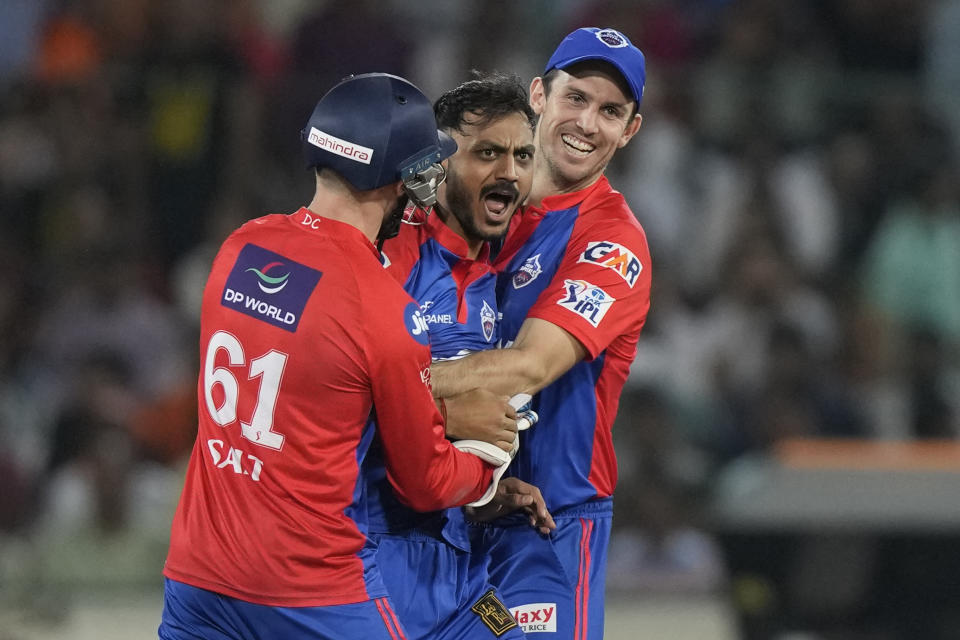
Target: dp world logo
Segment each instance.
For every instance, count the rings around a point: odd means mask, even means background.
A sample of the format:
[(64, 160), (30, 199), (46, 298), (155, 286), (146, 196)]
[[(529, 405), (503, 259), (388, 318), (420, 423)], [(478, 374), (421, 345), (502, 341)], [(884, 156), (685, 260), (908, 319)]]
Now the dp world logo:
[(619, 48), (626, 47), (628, 43), (625, 37), (619, 31), (612, 29), (602, 29), (594, 33), (596, 37), (607, 46), (613, 48)]
[(259, 280), (257, 284), (261, 291), (267, 294), (274, 294), (279, 292), (286, 287), (290, 275), (289, 271), (279, 276), (280, 272), (284, 271), (282, 262), (273, 261), (260, 268), (251, 267), (245, 270), (248, 272), (253, 272)]

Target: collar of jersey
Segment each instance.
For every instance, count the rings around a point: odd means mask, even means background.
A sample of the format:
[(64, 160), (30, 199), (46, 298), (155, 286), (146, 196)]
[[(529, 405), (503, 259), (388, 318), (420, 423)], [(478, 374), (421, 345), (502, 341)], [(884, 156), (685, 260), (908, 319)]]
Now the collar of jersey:
[[(465, 239), (460, 236), (456, 233), (441, 220), (439, 215), (434, 211), (428, 216), (423, 224), (431, 236), (442, 246), (461, 258), (465, 260), (468, 253), (468, 247)], [(490, 243), (484, 242), (475, 260), (478, 262), (489, 262)]]
[(609, 183), (605, 175), (601, 175), (594, 183), (580, 190), (568, 193), (555, 194), (545, 197), (538, 206), (528, 206), (527, 210), (532, 213), (543, 214), (548, 211), (557, 211), (570, 209), (582, 203), (592, 195), (597, 192), (606, 192), (611, 190)]
[[(347, 223), (316, 215), (305, 207), (301, 207), (297, 212), (287, 217), (296, 227), (312, 233), (319, 234), (330, 237), (344, 238), (361, 243), (368, 247), (375, 257), (380, 261), (380, 255), (375, 246), (359, 229)], [(307, 219), (314, 221), (320, 220), (319, 224), (312, 225), (304, 223)]]

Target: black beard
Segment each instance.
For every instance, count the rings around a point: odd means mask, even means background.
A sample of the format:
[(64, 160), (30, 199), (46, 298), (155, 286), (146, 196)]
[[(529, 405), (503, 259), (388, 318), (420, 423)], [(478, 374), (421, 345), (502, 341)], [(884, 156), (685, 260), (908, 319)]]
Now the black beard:
[(377, 238), (377, 245), (378, 249), (382, 247), (383, 242), (398, 235), (404, 211), (407, 204), (407, 195), (398, 196), (397, 204), (385, 218), (380, 228)]
[[(467, 240), (475, 241), (479, 240), (486, 241), (496, 240), (503, 236), (506, 231), (506, 225), (502, 231), (487, 233), (480, 230), (473, 216), (471, 195), (461, 185), (454, 172), (448, 171), (446, 183), (446, 195), (447, 207), (443, 207), (445, 214), (453, 215), (457, 220), (462, 228)], [(516, 186), (511, 183), (498, 183), (481, 190), (481, 197), (486, 193), (504, 187), (516, 192)], [(520, 197), (518, 192), (515, 197)], [(439, 205), (436, 210), (440, 211)]]

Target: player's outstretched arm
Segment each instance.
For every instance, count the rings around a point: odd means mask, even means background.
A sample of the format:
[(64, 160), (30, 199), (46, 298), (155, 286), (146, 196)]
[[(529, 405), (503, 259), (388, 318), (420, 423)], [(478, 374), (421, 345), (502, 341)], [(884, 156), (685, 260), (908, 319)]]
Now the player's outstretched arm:
[(569, 333), (553, 323), (537, 318), (528, 318), (522, 325), (515, 342), (510, 348), (478, 352), (457, 360), (435, 363), (432, 372), (433, 394), (438, 397), (448, 397), (478, 387), (482, 387), (503, 395), (510, 395), (521, 392), (534, 394), (554, 381), (587, 356), (587, 351), (579, 341)]

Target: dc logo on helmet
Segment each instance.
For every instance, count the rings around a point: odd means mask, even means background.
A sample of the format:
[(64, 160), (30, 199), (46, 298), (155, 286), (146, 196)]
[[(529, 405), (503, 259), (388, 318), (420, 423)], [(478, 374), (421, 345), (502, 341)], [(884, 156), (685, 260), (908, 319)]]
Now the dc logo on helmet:
[(596, 37), (607, 46), (611, 48), (620, 48), (628, 46), (628, 41), (621, 33), (613, 29), (601, 29), (595, 33)]

